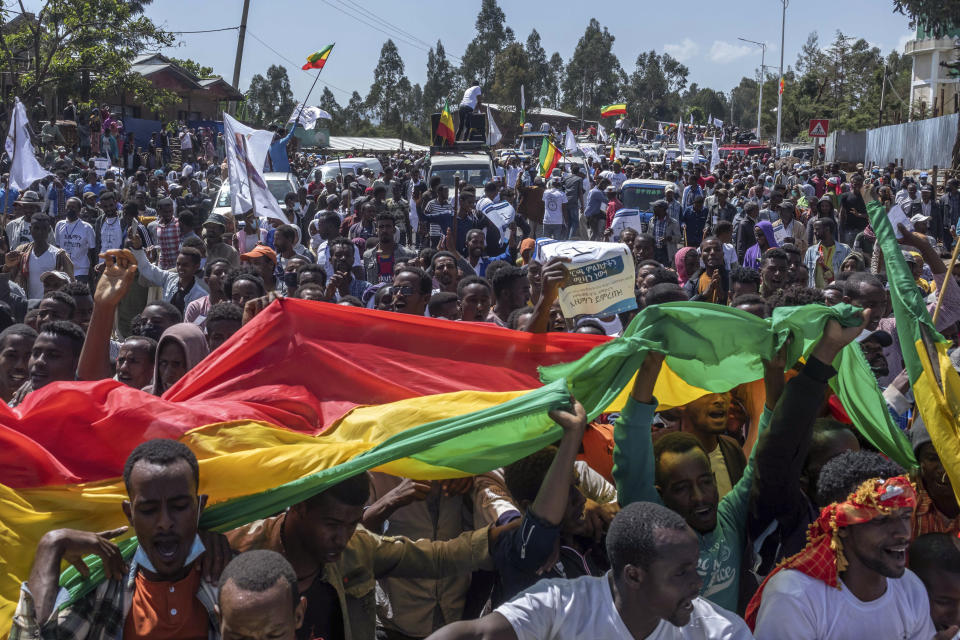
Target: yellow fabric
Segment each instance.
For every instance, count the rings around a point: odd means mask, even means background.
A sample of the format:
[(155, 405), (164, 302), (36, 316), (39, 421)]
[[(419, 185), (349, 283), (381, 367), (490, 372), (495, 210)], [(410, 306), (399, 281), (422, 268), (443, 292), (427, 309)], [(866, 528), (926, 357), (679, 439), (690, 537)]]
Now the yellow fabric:
[[(201, 469), (200, 490), (212, 504), (279, 486), (346, 461), (381, 444), (386, 439), (415, 426), (492, 407), (527, 393), (528, 389), (501, 393), (468, 391), (414, 398), (383, 405), (358, 407), (349, 412), (320, 436), (311, 436), (257, 421), (238, 421), (202, 426), (187, 433), (181, 439), (197, 456)], [(120, 503), (127, 498), (121, 477), (98, 482), (17, 490), (0, 485), (0, 620), (9, 620), (13, 614), (21, 582), (28, 577), (37, 543), (45, 532), (63, 527), (100, 531), (127, 525)], [(685, 383), (665, 365), (655, 389), (662, 410), (687, 403), (708, 392)], [(462, 471), (403, 458), (376, 468), (380, 471), (425, 480), (463, 476)], [(633, 385), (629, 384), (607, 410), (621, 411)], [(960, 487), (960, 476), (955, 485)]]
[[(654, 389), (654, 394), (658, 401), (658, 410), (662, 411), (687, 404), (711, 392), (691, 385), (683, 380), (664, 363)], [(625, 405), (632, 389), (636, 375), (631, 380), (607, 409), (608, 412), (614, 412), (621, 411)]]
[[(465, 391), (410, 399), (384, 405), (359, 407), (347, 413), (321, 436), (310, 436), (256, 421), (219, 423), (193, 429), (180, 439), (196, 454), (200, 464), (200, 492), (209, 496), (209, 505), (287, 483), (346, 461), (378, 445), (391, 436), (421, 424), (485, 409), (526, 393), (522, 391), (500, 393)], [(31, 568), (35, 546), (44, 533), (54, 529), (71, 528), (100, 531), (127, 525), (120, 505), (127, 496), (120, 477), (92, 483), (14, 490), (0, 484), (0, 620), (10, 620), (15, 609), (20, 583), (26, 579)], [(411, 459), (399, 459), (377, 469), (424, 480), (463, 476), (461, 472), (433, 466)]]
[[(930, 435), (933, 444), (949, 477), (959, 502), (960, 500), (960, 376), (954, 368), (946, 351), (946, 342), (936, 342), (936, 359), (931, 363), (923, 343), (920, 339), (915, 344), (924, 371), (912, 385), (917, 408)], [(938, 373), (942, 384), (942, 389), (937, 383)]]

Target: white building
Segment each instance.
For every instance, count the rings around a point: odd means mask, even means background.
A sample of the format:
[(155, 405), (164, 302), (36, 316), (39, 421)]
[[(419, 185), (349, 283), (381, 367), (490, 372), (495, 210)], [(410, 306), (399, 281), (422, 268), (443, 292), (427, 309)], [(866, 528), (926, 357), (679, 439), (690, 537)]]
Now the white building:
[(957, 46), (960, 39), (960, 28), (955, 28), (942, 38), (934, 38), (923, 31), (922, 27), (918, 27), (916, 39), (907, 42), (905, 46), (905, 54), (912, 57), (912, 77), (910, 97), (911, 115), (914, 108), (920, 108), (927, 116), (951, 114), (957, 111), (957, 95), (960, 90), (960, 79), (946, 67), (942, 66), (941, 62), (949, 63), (957, 58)]

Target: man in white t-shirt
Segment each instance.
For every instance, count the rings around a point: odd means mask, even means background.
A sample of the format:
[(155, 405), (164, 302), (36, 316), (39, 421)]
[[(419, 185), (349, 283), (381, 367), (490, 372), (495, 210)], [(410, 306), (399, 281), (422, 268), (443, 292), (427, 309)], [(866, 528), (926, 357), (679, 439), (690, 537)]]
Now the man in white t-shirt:
[(560, 178), (553, 178), (548, 182), (548, 187), (543, 194), (544, 209), (543, 228), (543, 235), (556, 240), (567, 239), (563, 233), (564, 222), (563, 211), (563, 205), (567, 203), (568, 199), (565, 193), (560, 187)]
[(746, 620), (755, 623), (755, 637), (761, 640), (814, 640), (838, 638), (883, 638), (930, 640), (935, 634), (924, 584), (906, 567), (907, 551), (912, 531), (912, 517), (916, 502), (915, 490), (901, 468), (879, 454), (867, 451), (846, 451), (832, 458), (821, 470), (817, 486), (817, 498), (823, 508), (819, 517), (810, 527), (807, 546), (768, 576), (747, 607)]
[(612, 570), (602, 577), (583, 576), (574, 580), (555, 579), (542, 581), (488, 615), (476, 620), (455, 623), (438, 630), (428, 640), (625, 640), (745, 640), (751, 637), (746, 624), (734, 614), (698, 597), (701, 580), (697, 571), (699, 545), (696, 535), (681, 516), (661, 505), (647, 502), (634, 502), (614, 516), (605, 542)]
[(56, 245), (67, 252), (74, 266), (74, 277), (81, 282), (88, 282), (91, 262), (96, 259), (96, 236), (93, 226), (79, 218), (81, 203), (79, 199), (74, 197), (69, 199), (66, 204), (66, 219), (58, 221), (55, 226), (54, 236)]
[(470, 130), (469, 121), (472, 115), (478, 108), (481, 104), (481, 98), (482, 90), (478, 83), (474, 82), (465, 90), (464, 95), (459, 107), (459, 122), (457, 131), (455, 136), (456, 140), (467, 139)]

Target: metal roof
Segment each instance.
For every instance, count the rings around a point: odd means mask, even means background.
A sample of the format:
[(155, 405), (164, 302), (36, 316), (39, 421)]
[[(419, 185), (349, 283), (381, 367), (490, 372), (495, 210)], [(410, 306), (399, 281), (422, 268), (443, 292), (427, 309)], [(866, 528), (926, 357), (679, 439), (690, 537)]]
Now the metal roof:
[[(572, 119), (578, 119), (580, 117), (554, 109), (546, 107), (534, 107), (526, 110), (527, 115), (550, 117), (554, 117)], [(516, 111), (516, 107), (512, 105), (505, 105), (489, 103), (485, 103), (485, 105), (498, 111), (511, 112)]]
[[(336, 151), (369, 150), (370, 151), (398, 151), (401, 147), (401, 139), (395, 138), (360, 137), (330, 136), (328, 149)], [(403, 149), (407, 151), (427, 151), (429, 147), (412, 143), (408, 141), (403, 141)]]

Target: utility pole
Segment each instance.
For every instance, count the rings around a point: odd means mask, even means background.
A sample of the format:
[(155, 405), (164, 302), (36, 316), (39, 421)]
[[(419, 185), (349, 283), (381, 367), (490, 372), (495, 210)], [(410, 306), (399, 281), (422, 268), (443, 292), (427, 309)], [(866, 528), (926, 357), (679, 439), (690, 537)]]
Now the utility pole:
[(879, 113), (878, 120), (878, 127), (881, 127), (883, 124), (883, 113), (884, 107), (885, 93), (887, 73), (887, 65), (885, 62), (882, 78), (882, 82)]
[(782, 17), (781, 46), (779, 75), (780, 79), (778, 86), (777, 128), (776, 141), (776, 150), (778, 154), (781, 144), (782, 103), (782, 88), (784, 80), (783, 77), (783, 65), (785, 37), (785, 12), (790, 0), (781, 0), (783, 6)]
[(585, 69), (584, 67), (582, 83), (581, 108), (581, 122), (580, 129), (582, 130), (584, 127), (584, 119), (585, 97)]
[(239, 92), (239, 79), (242, 61), (245, 37), (250, 0), (244, 0), (241, 22), (239, 28), (238, 42), (233, 75), (232, 84), (235, 89)]
[(762, 103), (762, 97), (765, 66), (765, 52), (767, 47), (766, 43), (751, 40), (740, 37), (738, 37), (739, 40), (757, 45), (762, 48), (762, 56), (760, 72), (760, 79), (758, 87), (757, 130), (757, 140), (761, 141), (761, 125)]

